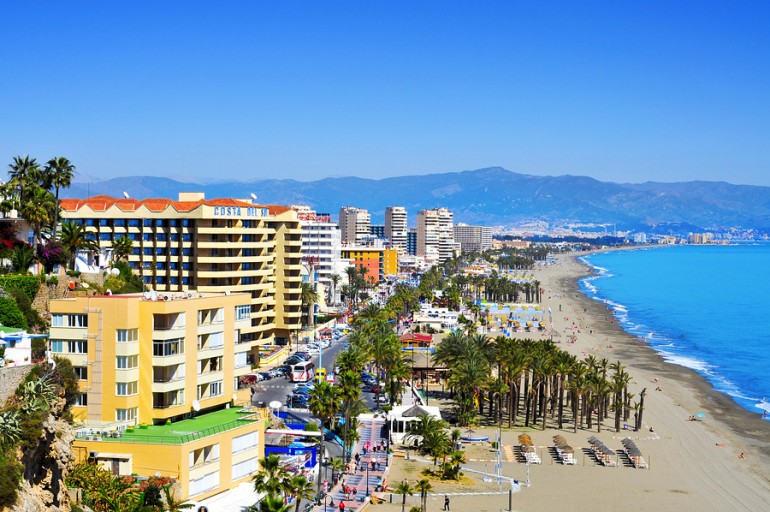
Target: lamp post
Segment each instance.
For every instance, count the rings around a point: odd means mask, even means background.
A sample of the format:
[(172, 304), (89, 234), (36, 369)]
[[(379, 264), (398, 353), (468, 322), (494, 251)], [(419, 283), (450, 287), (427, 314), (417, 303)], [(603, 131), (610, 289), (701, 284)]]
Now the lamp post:
[(369, 468), (370, 464), (368, 462), (366, 465), (366, 497), (369, 497), (370, 493), (369, 492)]

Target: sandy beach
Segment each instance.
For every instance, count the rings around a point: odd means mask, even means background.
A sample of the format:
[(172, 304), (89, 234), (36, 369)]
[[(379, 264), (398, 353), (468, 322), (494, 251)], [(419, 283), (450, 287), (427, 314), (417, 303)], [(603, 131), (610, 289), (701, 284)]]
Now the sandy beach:
[[(623, 363), (633, 378), (629, 391), (637, 395), (647, 388), (642, 430), (614, 432), (611, 417), (598, 435), (595, 429), (573, 431), (572, 424), (563, 430), (531, 428), (502, 429), (503, 445), (516, 446), (519, 433), (529, 433), (537, 447), (543, 464), (529, 466), (531, 486), (513, 495), (512, 510), (543, 510), (614, 511), (627, 509), (657, 511), (684, 511), (767, 510), (770, 503), (770, 422), (741, 408), (728, 397), (715, 391), (705, 379), (689, 369), (667, 363), (639, 339), (623, 332), (605, 305), (587, 298), (577, 290), (577, 280), (591, 273), (591, 269), (576, 259), (579, 255), (560, 255), (554, 264), (535, 270), (535, 276), (544, 290), (543, 310), (552, 309), (554, 340), (561, 348), (581, 357), (589, 355)], [(428, 511), (443, 509), (443, 493), (450, 494), (451, 510), (476, 512), (508, 510), (507, 494), (472, 494), (499, 491), (497, 481), (483, 481), (480, 476), (466, 471), (473, 485), (433, 481), (436, 495), (428, 498)], [(593, 434), (613, 450), (621, 450), (621, 438), (632, 437), (649, 464), (649, 469), (637, 469), (620, 464), (616, 467), (602, 467), (581, 450)], [(390, 486), (405, 478), (413, 482), (420, 477), (419, 470), (428, 464), (395, 458), (387, 481)], [(489, 445), (476, 445), (468, 449), (468, 468), (494, 473), (494, 453)], [(575, 449), (576, 466), (563, 466), (551, 456), (548, 449), (555, 434), (562, 434)], [(503, 458), (502, 471), (504, 476), (526, 482), (527, 466), (508, 457)], [(401, 496), (393, 495), (393, 504), (376, 505), (378, 510), (400, 510)], [(476, 428), (476, 435), (496, 436), (494, 427)], [(419, 496), (407, 497), (407, 507), (419, 504)], [(523, 332), (515, 336), (534, 338), (547, 334)], [(437, 397), (430, 402), (451, 407), (451, 403)], [(688, 420), (696, 412), (704, 415), (701, 421)], [(577, 335), (575, 343), (568, 343), (568, 335)]]

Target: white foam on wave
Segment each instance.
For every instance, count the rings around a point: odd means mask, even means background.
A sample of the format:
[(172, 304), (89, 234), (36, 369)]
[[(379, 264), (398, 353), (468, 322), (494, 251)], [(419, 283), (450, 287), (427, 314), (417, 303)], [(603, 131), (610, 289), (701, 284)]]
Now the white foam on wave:
[(770, 402), (768, 402), (764, 399), (763, 399), (756, 404), (755, 403), (755, 407), (761, 409), (765, 411), (770, 411)]
[(672, 353), (661, 350), (659, 352), (666, 362), (695, 370), (708, 375), (713, 375), (713, 366), (706, 362), (695, 358)]

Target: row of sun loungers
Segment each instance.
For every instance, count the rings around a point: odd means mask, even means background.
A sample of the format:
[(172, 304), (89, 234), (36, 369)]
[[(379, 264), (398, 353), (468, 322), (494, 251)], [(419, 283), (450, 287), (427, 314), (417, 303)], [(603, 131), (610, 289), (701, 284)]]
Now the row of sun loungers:
[(648, 469), (649, 467), (647, 463), (642, 456), (641, 452), (630, 438), (625, 438), (620, 442), (624, 445), (624, 450), (630, 460), (636, 469), (637, 468)]
[(574, 450), (571, 446), (567, 444), (566, 439), (561, 435), (553, 435), (554, 446), (556, 453), (562, 464), (567, 465), (576, 465), (576, 460), (574, 456)]
[(617, 462), (613, 459), (615, 452), (602, 443), (600, 440), (593, 436), (588, 439), (591, 451), (603, 466), (612, 467), (617, 466)]
[(534, 464), (541, 464), (541, 460), (537, 453), (534, 445), (531, 438), (528, 434), (520, 434), (518, 438), (520, 445), (520, 451), (521, 455), (527, 463)]

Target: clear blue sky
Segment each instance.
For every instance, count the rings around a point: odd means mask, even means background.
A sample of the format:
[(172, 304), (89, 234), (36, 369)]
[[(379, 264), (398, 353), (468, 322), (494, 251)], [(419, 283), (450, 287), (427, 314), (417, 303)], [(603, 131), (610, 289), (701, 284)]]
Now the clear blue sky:
[(16, 154), (29, 154), (43, 161), (60, 154), (73, 160), (81, 174), (97, 178), (136, 175), (159, 175), (196, 180), (274, 178), (313, 179), (332, 176), (380, 177), (453, 171), (493, 166), (536, 175), (580, 174), (615, 182), (722, 180), (739, 184), (770, 184), (770, 1), (568, 1), (458, 1), (157, 2), (3, 2), (0, 8), (0, 163), (5, 167)]

